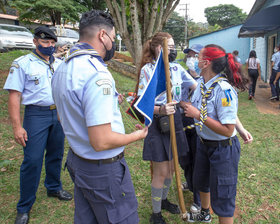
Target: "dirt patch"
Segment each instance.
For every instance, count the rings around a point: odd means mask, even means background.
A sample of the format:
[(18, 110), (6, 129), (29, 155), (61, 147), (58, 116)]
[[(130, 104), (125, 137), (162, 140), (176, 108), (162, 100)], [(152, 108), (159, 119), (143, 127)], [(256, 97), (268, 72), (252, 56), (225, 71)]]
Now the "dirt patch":
[(280, 102), (278, 101), (272, 101), (270, 100), (271, 94), (271, 90), (269, 84), (261, 81), (258, 81), (255, 94), (255, 98), (253, 100), (255, 101), (257, 108), (258, 109), (260, 113), (268, 114), (272, 114), (276, 115), (280, 114)]

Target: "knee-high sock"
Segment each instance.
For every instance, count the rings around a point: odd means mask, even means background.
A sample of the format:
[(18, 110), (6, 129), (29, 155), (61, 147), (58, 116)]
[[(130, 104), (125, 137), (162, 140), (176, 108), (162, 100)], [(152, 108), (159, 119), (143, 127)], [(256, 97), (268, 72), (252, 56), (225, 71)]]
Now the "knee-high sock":
[(153, 213), (157, 213), (161, 212), (161, 204), (162, 198), (163, 188), (157, 189), (159, 188), (154, 188), (153, 185), (151, 191), (152, 197), (152, 201)]
[(171, 183), (171, 179), (165, 179), (164, 184), (162, 196), (162, 200), (165, 200), (167, 197)]

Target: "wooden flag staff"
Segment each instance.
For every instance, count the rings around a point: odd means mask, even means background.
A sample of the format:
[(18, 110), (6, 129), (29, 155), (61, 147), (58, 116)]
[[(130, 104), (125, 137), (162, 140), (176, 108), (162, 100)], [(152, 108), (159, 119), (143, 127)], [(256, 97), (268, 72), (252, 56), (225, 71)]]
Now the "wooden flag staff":
[[(186, 219), (187, 215), (187, 214), (184, 201), (183, 194), (181, 186), (181, 182), (179, 166), (177, 149), (176, 136), (175, 131), (174, 114), (170, 115), (169, 114), (170, 132), (172, 150), (174, 165), (176, 181), (178, 196), (179, 200), (179, 204), (183, 217), (183, 219)], [(170, 72), (169, 68), (168, 49), (167, 38), (164, 38), (163, 45), (163, 57), (165, 69), (166, 81), (167, 99), (167, 103), (172, 102), (171, 89)]]

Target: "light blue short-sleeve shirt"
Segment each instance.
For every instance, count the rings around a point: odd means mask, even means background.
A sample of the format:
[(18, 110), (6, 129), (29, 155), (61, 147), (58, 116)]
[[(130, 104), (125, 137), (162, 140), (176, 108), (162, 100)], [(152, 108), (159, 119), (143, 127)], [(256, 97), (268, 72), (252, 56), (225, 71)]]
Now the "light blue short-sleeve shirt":
[[(238, 96), (236, 92), (232, 86), (226, 81), (220, 81), (212, 91), (207, 101), (207, 116), (213, 119), (218, 121), (222, 124), (236, 124), (237, 113), (238, 107)], [(204, 139), (213, 140), (223, 140), (228, 138), (228, 137), (218, 134), (213, 131), (204, 124), (200, 132), (200, 127), (196, 125), (196, 130), (198, 135)], [(198, 86), (195, 90), (191, 100), (192, 105), (200, 110), (201, 106), (202, 97), (200, 87), (201, 82), (204, 83), (203, 77), (198, 78)], [(206, 88), (205, 92), (210, 88), (212, 84), (220, 75), (217, 75), (210, 80), (205, 84), (204, 84)], [(236, 135), (236, 128), (232, 135), (232, 137)], [(195, 119), (195, 123), (199, 121)], [(225, 94), (227, 90), (228, 94)]]
[(274, 70), (278, 70), (278, 65), (280, 62), (280, 51), (277, 52), (272, 55), (272, 57), (271, 61), (275, 63), (274, 64), (273, 68)]
[(117, 93), (114, 80), (104, 63), (100, 61), (100, 56), (91, 56), (98, 53), (94, 51), (86, 52), (80, 56), (78, 51), (71, 56), (71, 59), (63, 62), (54, 75), (52, 82), (54, 100), (56, 104), (62, 126), (69, 143), (74, 153), (84, 158), (94, 160), (111, 158), (117, 155), (123, 151), (125, 147), (114, 148), (114, 149), (97, 152), (90, 144), (88, 133), (88, 127), (111, 123), (112, 131), (124, 134), (125, 132), (121, 114), (119, 109), (118, 100), (118, 93)]
[[(175, 101), (179, 102), (182, 100), (188, 101), (187, 100), (190, 87), (194, 85), (196, 82), (186, 71), (181, 65), (175, 62), (170, 62), (169, 64), (171, 76), (172, 90), (172, 96)], [(140, 78), (138, 91), (138, 95), (142, 95), (146, 86), (147, 86), (149, 80), (152, 74), (155, 64), (151, 63), (147, 63), (149, 64), (144, 65), (140, 73)], [(163, 94), (156, 98), (155, 104), (158, 105), (166, 104), (167, 100), (166, 93)]]
[(59, 59), (55, 59), (55, 61), (51, 64), (34, 53), (30, 53), (15, 60), (12, 64), (6, 81), (3, 89), (10, 90), (15, 90), (22, 93), (22, 99), (21, 103), (24, 105), (51, 106), (54, 102), (52, 97), (51, 86), (51, 80), (53, 76), (53, 71), (55, 71), (62, 61)]

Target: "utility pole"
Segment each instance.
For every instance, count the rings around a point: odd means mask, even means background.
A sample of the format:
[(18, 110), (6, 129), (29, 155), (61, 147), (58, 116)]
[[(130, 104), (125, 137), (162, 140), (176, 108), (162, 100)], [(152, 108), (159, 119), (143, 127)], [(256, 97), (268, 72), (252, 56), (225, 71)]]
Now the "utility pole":
[(185, 20), (184, 29), (184, 35), (185, 33), (184, 38), (184, 43), (186, 48), (187, 46), (188, 30), (188, 5), (187, 3), (185, 4), (180, 4), (181, 6), (185, 6), (185, 9), (181, 9), (179, 10), (183, 10), (185, 11), (184, 22)]
[(184, 28), (185, 36), (185, 47), (187, 47), (187, 43), (188, 33), (187, 35), (188, 31), (188, 23), (187, 25), (188, 21), (188, 10), (187, 12), (188, 8), (188, 4), (186, 2), (185, 7), (186, 5), (185, 12), (185, 30)]

